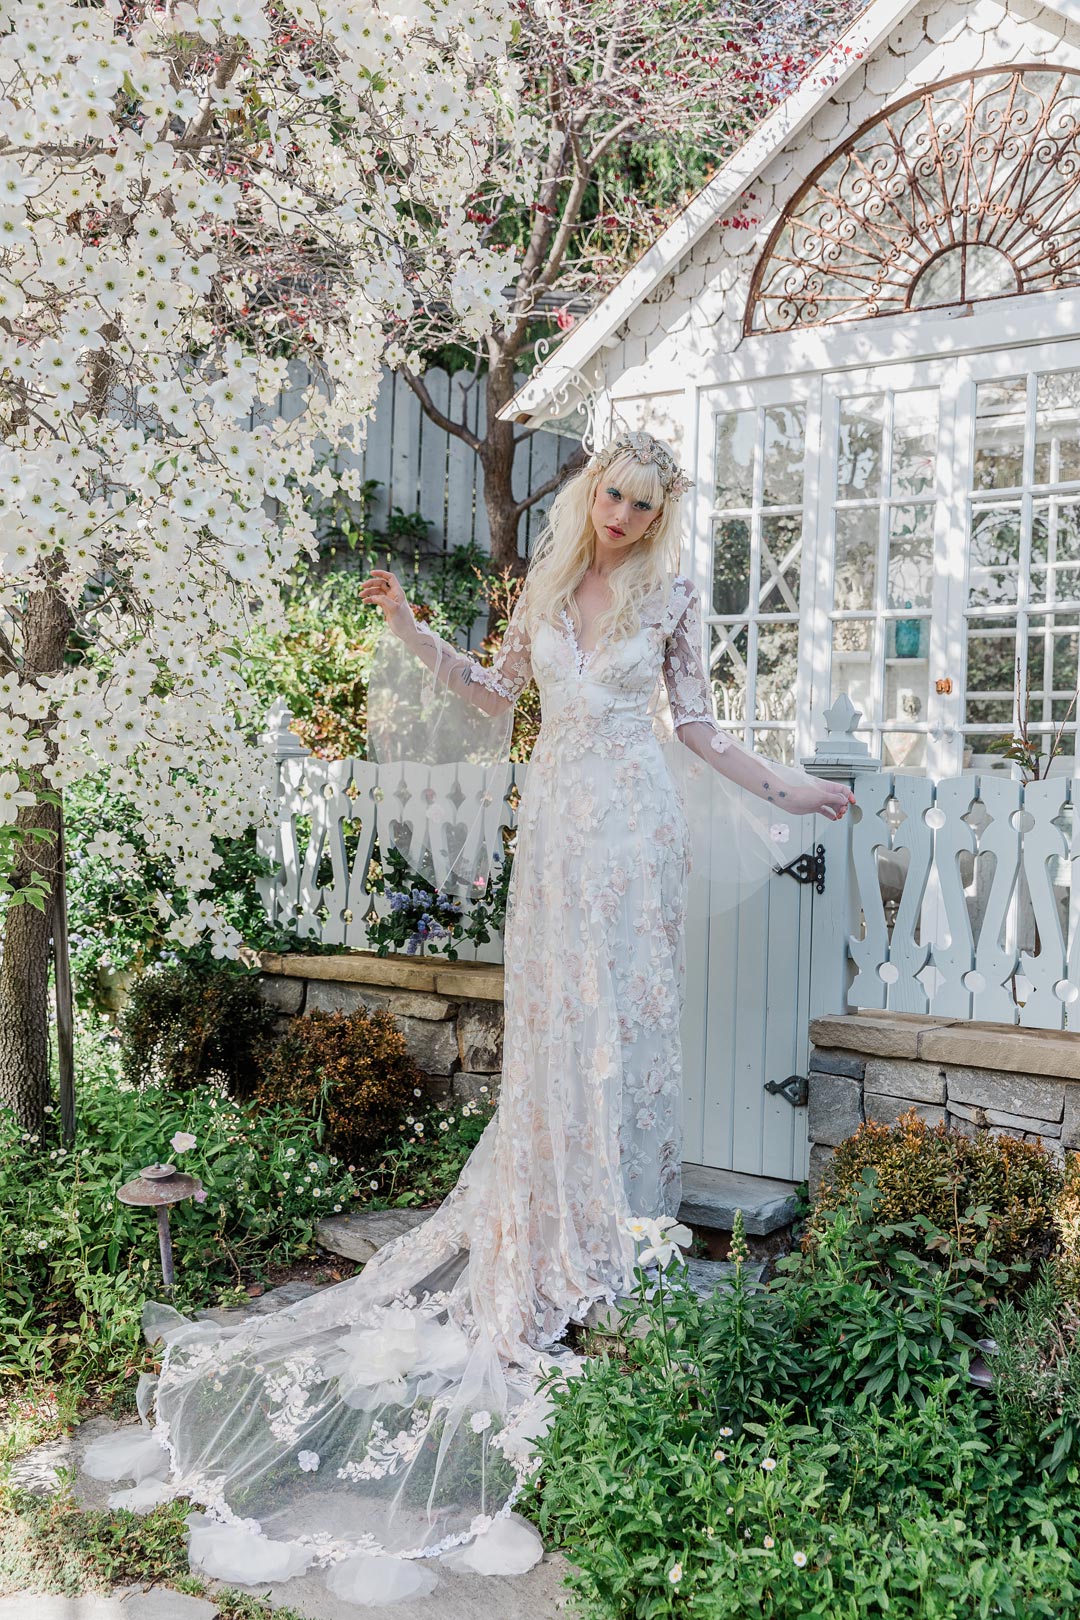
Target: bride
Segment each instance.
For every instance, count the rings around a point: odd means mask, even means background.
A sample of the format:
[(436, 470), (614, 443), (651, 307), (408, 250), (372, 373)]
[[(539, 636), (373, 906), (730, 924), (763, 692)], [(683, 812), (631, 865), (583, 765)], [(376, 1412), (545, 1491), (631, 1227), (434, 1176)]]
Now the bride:
[[(92, 1447), (86, 1465), (100, 1477), (138, 1481), (110, 1500), (137, 1504), (183, 1494), (205, 1509), (188, 1518), (192, 1567), (241, 1584), (286, 1579), (319, 1564), (337, 1597), (368, 1606), (431, 1590), (436, 1560), (489, 1573), (520, 1573), (541, 1555), (540, 1537), (513, 1508), (536, 1468), (532, 1444), (551, 1414), (545, 1374), (582, 1365), (560, 1341), (596, 1301), (612, 1302), (632, 1287), (637, 1247), (633, 1219), (676, 1218), (680, 1202), (680, 1016), (691, 825), (678, 771), (681, 757), (730, 796), (728, 825), (772, 860), (777, 812), (843, 817), (852, 793), (755, 755), (718, 727), (701, 658), (697, 591), (677, 570), (680, 495), (691, 486), (662, 442), (638, 432), (617, 437), (559, 492), (497, 656), (487, 668), (416, 621), (397, 577), (375, 569), (362, 590), (387, 620), (368, 699), (374, 755), (386, 760), (409, 726), (399, 724), (411, 665), (452, 709), (441, 724), (467, 737), (466, 713), (491, 726), (487, 744), (505, 748), (517, 700), (530, 679), (538, 683), (543, 715), (521, 802), (505, 930), (505, 1042), (499, 1106), (450, 1195), (424, 1224), (382, 1248), (357, 1277), (288, 1308), (225, 1328), (148, 1306), (147, 1333), (166, 1344), (157, 1390), (140, 1389), (140, 1412), (155, 1406), (154, 1427)], [(657, 695), (670, 711), (668, 740), (657, 722)], [(738, 862), (736, 838), (718, 864)]]

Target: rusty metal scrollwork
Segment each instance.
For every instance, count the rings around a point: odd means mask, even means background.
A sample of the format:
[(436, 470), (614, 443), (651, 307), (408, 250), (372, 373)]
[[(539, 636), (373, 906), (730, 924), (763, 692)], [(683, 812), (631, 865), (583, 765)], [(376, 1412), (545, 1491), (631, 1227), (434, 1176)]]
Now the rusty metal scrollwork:
[(781, 331), (1080, 285), (1080, 72), (1030, 66), (987, 70), (935, 85), (886, 109), (822, 163), (798, 191), (773, 232), (754, 277), (746, 317), (747, 332)]

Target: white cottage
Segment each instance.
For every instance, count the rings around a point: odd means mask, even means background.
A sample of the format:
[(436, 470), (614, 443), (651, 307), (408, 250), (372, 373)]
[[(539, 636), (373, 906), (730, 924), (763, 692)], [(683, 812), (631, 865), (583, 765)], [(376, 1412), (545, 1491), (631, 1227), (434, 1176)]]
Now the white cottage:
[[(575, 413), (600, 440), (619, 425), (646, 426), (675, 442), (698, 482), (688, 516), (686, 564), (702, 591), (717, 708), (758, 749), (789, 761), (807, 755), (829, 700), (845, 691), (864, 714), (865, 738), (887, 767), (939, 777), (993, 763), (987, 744), (1015, 729), (1016, 659), (1027, 676), (1032, 733), (1049, 735), (1077, 690), (1080, 557), (1080, 10), (1076, 0), (874, 0), (798, 92), (773, 113), (520, 391), (506, 414), (565, 426)], [(1074, 770), (1076, 714), (1066, 724), (1064, 771)]]
[[(684, 565), (700, 587), (717, 712), (758, 750), (787, 761), (811, 756), (832, 702), (847, 693), (863, 717), (859, 733), (883, 770), (863, 779), (850, 850), (822, 828), (828, 872), (823, 894), (780, 878), (725, 931), (692, 942), (686, 1035), (686, 1159), (728, 1171), (815, 1181), (830, 1150), (865, 1117), (888, 1120), (913, 1101), (928, 1120), (1080, 1146), (1080, 984), (1080, 828), (1074, 802), (1080, 638), (1080, 2), (1067, 0), (873, 0), (797, 93), (776, 110), (517, 394), (506, 415), (603, 440), (623, 425), (668, 437), (697, 479), (687, 506)], [(1020, 664), (1032, 737), (1043, 744), (1064, 720), (1063, 751), (1049, 780), (1025, 788), (993, 747), (1024, 719), (1016, 666)], [(888, 1013), (916, 1017), (888, 1032)]]

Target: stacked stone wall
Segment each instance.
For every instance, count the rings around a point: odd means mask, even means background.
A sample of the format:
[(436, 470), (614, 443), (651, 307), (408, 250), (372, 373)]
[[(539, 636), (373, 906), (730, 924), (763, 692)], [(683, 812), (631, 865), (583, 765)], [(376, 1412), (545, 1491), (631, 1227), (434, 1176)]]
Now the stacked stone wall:
[(942, 1124), (969, 1137), (1006, 1135), (1039, 1144), (1060, 1162), (1067, 1150), (1080, 1149), (1080, 1038), (1073, 1034), (900, 1015), (882, 1016), (867, 1013), (818, 1019), (810, 1025), (814, 1047), (809, 1067), (808, 1112), (811, 1193), (817, 1192), (836, 1147), (853, 1134), (865, 1120), (892, 1126), (910, 1108), (931, 1127)]
[(279, 1012), (278, 1033), (285, 1033), (294, 1018), (317, 1010), (325, 1012), (385, 1009), (392, 1014), (405, 1037), (408, 1050), (422, 1075), (429, 1099), (442, 1103), (497, 1097), (502, 1063), (503, 1016), (502, 968), (410, 959), (366, 957), (361, 954), (344, 957), (264, 956), (259, 992)]

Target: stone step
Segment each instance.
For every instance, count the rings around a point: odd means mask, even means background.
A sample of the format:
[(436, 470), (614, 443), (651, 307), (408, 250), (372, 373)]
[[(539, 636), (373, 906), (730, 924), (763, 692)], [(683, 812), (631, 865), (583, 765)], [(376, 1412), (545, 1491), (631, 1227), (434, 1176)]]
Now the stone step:
[(321, 1290), (322, 1285), (311, 1284), (296, 1280), (269, 1289), (240, 1306), (197, 1309), (192, 1313), (195, 1320), (214, 1322), (222, 1326), (232, 1326), (250, 1315), (271, 1314), (277, 1310), (296, 1303)]
[[(692, 1165), (683, 1166), (683, 1200), (678, 1217), (690, 1227), (731, 1232), (736, 1209), (742, 1209), (746, 1234), (762, 1237), (791, 1224), (796, 1210), (796, 1183)], [(434, 1212), (431, 1207), (364, 1210), (348, 1215), (326, 1217), (317, 1223), (316, 1240), (328, 1251), (359, 1263), (366, 1263), (378, 1249), (402, 1233), (413, 1230)]]
[(745, 1233), (754, 1236), (764, 1236), (793, 1223), (796, 1210), (796, 1182), (689, 1164), (683, 1164), (683, 1201), (679, 1211), (680, 1220), (693, 1228), (730, 1232), (733, 1228), (736, 1209), (742, 1209)]
[(348, 1215), (326, 1217), (317, 1223), (315, 1236), (319, 1244), (330, 1252), (359, 1263), (367, 1263), (375, 1252), (393, 1239), (423, 1223), (433, 1212), (432, 1208), (396, 1208), (383, 1210), (364, 1210)]

